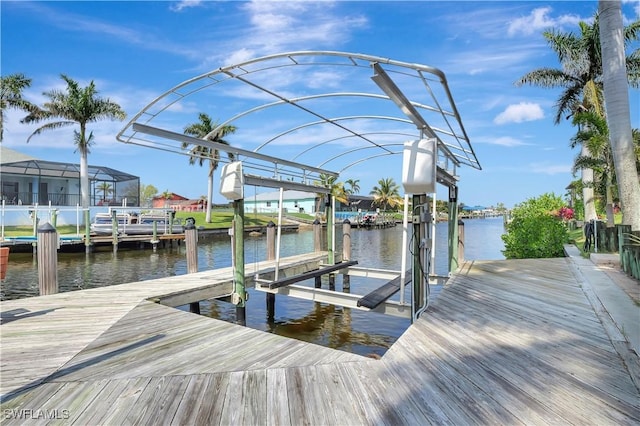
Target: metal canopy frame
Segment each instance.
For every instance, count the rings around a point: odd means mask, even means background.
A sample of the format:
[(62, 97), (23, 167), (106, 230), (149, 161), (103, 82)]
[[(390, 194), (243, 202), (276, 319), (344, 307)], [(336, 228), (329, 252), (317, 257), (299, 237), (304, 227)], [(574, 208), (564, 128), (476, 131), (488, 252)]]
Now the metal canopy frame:
[[(117, 141), (163, 150), (193, 157), (195, 153), (191, 148), (199, 145), (234, 155), (243, 165), (244, 184), (280, 188), (279, 223), (281, 219), (283, 189), (294, 189), (328, 193), (330, 189), (318, 186), (325, 176), (336, 176), (363, 163), (383, 160), (381, 170), (392, 168), (385, 158), (389, 156), (402, 157), (403, 149), (397, 149), (408, 140), (435, 139), (437, 148), (436, 181), (452, 189), (457, 187), (456, 169), (463, 165), (481, 169), (453, 99), (444, 73), (436, 68), (368, 55), (329, 51), (305, 51), (277, 54), (223, 67), (185, 81), (159, 96), (132, 118), (117, 136)], [(194, 119), (180, 114), (187, 102), (204, 105), (201, 109), (221, 123), (201, 140), (185, 135), (180, 131)], [(292, 295), (348, 306), (353, 305), (352, 297), (333, 292), (289, 286), (285, 291)], [(241, 224), (235, 248), (236, 258), (243, 259), (243, 200), (234, 200), (234, 214)], [(227, 125), (235, 125), (234, 144), (228, 145), (211, 141)], [(237, 280), (237, 308), (244, 319), (244, 265)], [(400, 304), (387, 302), (382, 309), (397, 309), (397, 314), (406, 315), (407, 306), (401, 298)], [(332, 235), (327, 259), (334, 264), (335, 239)], [(326, 229), (333, 229), (335, 209), (332, 204)], [(406, 220), (409, 213), (405, 204), (404, 241), (403, 264), (406, 252)], [(278, 271), (279, 241), (278, 235), (276, 261), (276, 280)], [(257, 129), (255, 117), (261, 117), (261, 128)], [(340, 172), (324, 168), (329, 164)], [(412, 304), (412, 315), (418, 315)], [(404, 274), (404, 263), (399, 273)], [(278, 148), (280, 154), (271, 153)]]
[[(286, 181), (313, 186), (320, 180), (320, 174), (333, 176), (362, 164), (389, 156), (401, 157), (398, 145), (407, 140), (432, 137), (438, 141), (439, 182), (450, 185), (455, 183), (456, 168), (463, 165), (481, 169), (454, 102), (444, 73), (437, 68), (368, 55), (330, 51), (301, 51), (276, 54), (222, 67), (182, 82), (156, 98), (133, 117), (117, 135), (118, 141), (190, 156), (194, 154), (190, 148), (197, 144), (239, 156), (249, 174), (269, 180)], [(241, 140), (238, 146), (219, 144), (185, 136), (181, 130), (194, 120), (193, 113), (187, 117), (179, 106), (189, 105), (192, 112), (194, 103), (201, 105), (200, 110), (217, 119), (219, 124), (210, 134), (216, 134), (223, 126), (232, 125), (238, 127), (233, 139)], [(254, 118), (266, 116), (273, 117), (268, 128), (255, 129)], [(286, 158), (273, 152), (282, 146), (289, 154)], [(357, 114), (338, 114), (346, 109)], [(319, 75), (325, 77), (319, 84), (315, 79)], [(224, 107), (231, 104), (239, 106), (234, 109)], [(220, 161), (224, 163), (227, 159), (221, 156)]]

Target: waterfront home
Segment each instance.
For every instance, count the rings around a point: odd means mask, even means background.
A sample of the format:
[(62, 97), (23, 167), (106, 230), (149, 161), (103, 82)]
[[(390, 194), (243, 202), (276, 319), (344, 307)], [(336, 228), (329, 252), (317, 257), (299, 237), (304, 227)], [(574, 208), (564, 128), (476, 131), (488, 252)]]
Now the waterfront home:
[[(81, 197), (80, 190), (80, 164), (49, 161), (35, 158), (5, 147), (0, 147), (0, 180), (2, 184), (1, 198), (5, 205), (38, 205), (75, 206), (80, 204)], [(90, 186), (90, 206), (122, 205), (124, 201), (129, 206), (139, 206), (140, 177), (107, 167), (93, 165), (89, 165), (88, 170)]]

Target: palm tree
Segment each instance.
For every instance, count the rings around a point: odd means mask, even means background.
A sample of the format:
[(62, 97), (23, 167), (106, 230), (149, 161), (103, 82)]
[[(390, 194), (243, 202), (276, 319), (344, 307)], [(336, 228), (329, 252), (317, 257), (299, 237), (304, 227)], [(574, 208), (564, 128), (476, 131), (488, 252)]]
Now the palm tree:
[(101, 183), (97, 185), (96, 189), (101, 192), (102, 192), (102, 202), (106, 201), (107, 197), (108, 196), (113, 193), (113, 189), (111, 184), (107, 182), (101, 182)]
[[(344, 187), (344, 185), (342, 182), (338, 182), (336, 176), (321, 173), (319, 176), (319, 181), (314, 182), (316, 185), (330, 189), (330, 193), (336, 200), (341, 202), (344, 204), (348, 204), (348, 194)], [(325, 193), (317, 193), (316, 195), (318, 203), (325, 197)], [(319, 211), (321, 206), (318, 204), (316, 207), (316, 212)]]
[(92, 80), (87, 87), (81, 88), (77, 82), (62, 73), (61, 77), (67, 84), (66, 91), (53, 90), (43, 93), (49, 100), (42, 108), (32, 112), (21, 120), (25, 123), (40, 122), (44, 120), (57, 119), (62, 120), (47, 123), (35, 130), (28, 138), (27, 143), (34, 136), (39, 134), (46, 130), (51, 130), (69, 126), (79, 125), (79, 132), (75, 132), (75, 142), (77, 149), (80, 153), (80, 175), (82, 208), (89, 208), (89, 202), (88, 155), (92, 134), (87, 137), (87, 124), (104, 119), (115, 119), (122, 120), (127, 116), (118, 104), (108, 99), (98, 97), (98, 92)]
[[(207, 208), (205, 221), (211, 224), (211, 212), (213, 201), (214, 172), (218, 168), (220, 157), (219, 151), (205, 146), (196, 145), (191, 148), (189, 162), (192, 165), (198, 162), (200, 166), (203, 166), (205, 161), (209, 160)], [(198, 138), (227, 145), (230, 145), (227, 141), (223, 139), (226, 135), (235, 133), (237, 127), (230, 125), (223, 126), (214, 133), (213, 132), (218, 126), (218, 122), (212, 122), (211, 118), (205, 113), (199, 113), (199, 120), (201, 121), (189, 125), (184, 128), (184, 133)], [(227, 154), (230, 161), (234, 161), (234, 156), (231, 152)], [(185, 149), (189, 147), (189, 143), (183, 143), (181, 148)]]
[[(600, 34), (603, 68), (603, 82), (611, 145), (623, 215), (623, 224), (630, 225), (633, 231), (640, 231), (640, 188), (630, 120), (630, 113), (628, 89), (628, 82), (635, 78), (636, 84), (640, 70), (638, 50), (632, 53), (636, 58), (635, 67), (628, 68), (628, 58), (625, 62), (625, 46), (623, 41), (623, 35), (627, 40), (628, 32), (623, 26), (620, 1), (607, 1), (599, 0), (599, 12), (602, 18), (602, 29)], [(640, 31), (640, 20), (632, 24), (636, 30), (634, 39), (637, 39), (637, 31)]]
[(358, 179), (347, 179), (344, 183), (350, 187), (346, 190), (346, 191), (348, 195), (355, 194), (359, 193), (360, 190), (359, 181)]
[[(602, 59), (599, 36), (599, 15), (595, 14), (592, 25), (583, 22), (579, 23), (581, 34), (577, 36), (571, 33), (563, 33), (555, 31), (545, 31), (543, 35), (549, 46), (557, 55), (562, 69), (546, 68), (541, 68), (528, 73), (515, 83), (518, 85), (529, 84), (549, 88), (559, 87), (564, 89), (557, 100), (556, 108), (555, 124), (559, 124), (563, 117), (573, 115), (577, 110), (582, 109), (592, 110), (604, 117), (602, 87)], [(585, 220), (595, 219), (596, 215), (593, 199), (593, 189), (587, 182), (593, 182), (593, 172), (589, 169), (582, 169), (583, 191), (583, 198), (585, 210)], [(631, 85), (635, 87), (640, 83), (640, 56), (631, 53), (627, 59), (627, 64)], [(625, 40), (630, 41), (637, 39), (638, 33), (638, 21), (625, 29)], [(589, 156), (586, 146), (582, 146), (581, 155), (585, 157)]]
[(395, 208), (402, 206), (403, 200), (399, 192), (399, 185), (395, 182), (393, 178), (383, 178), (378, 181), (378, 185), (374, 186), (370, 193), (374, 198), (373, 204), (377, 205), (386, 210), (390, 207)]
[(4, 77), (0, 76), (0, 142), (2, 142), (3, 134), (4, 112), (8, 109), (19, 109), (28, 112), (33, 112), (38, 110), (38, 107), (23, 98), (22, 92), (31, 85), (32, 80), (26, 77), (24, 74), (16, 73)]
[(574, 172), (580, 169), (588, 168), (594, 171), (594, 180), (591, 184), (606, 201), (607, 227), (614, 227), (613, 197), (614, 177), (614, 168), (609, 139), (609, 131), (607, 125), (606, 119), (594, 112), (590, 111), (576, 113), (573, 118), (573, 124), (580, 129), (572, 139), (572, 148), (579, 144), (586, 147), (589, 154), (588, 156), (579, 155), (575, 160), (573, 170)]

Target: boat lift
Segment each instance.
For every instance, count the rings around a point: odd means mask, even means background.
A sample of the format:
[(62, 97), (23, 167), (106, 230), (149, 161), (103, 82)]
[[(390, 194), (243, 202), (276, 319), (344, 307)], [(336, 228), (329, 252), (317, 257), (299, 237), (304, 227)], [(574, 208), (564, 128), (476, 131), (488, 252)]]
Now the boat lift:
[[(167, 91), (134, 116), (117, 137), (120, 142), (148, 147), (184, 155), (194, 155), (186, 147), (200, 146), (234, 155), (236, 161), (226, 163), (222, 169), (220, 193), (233, 202), (234, 218), (233, 248), (235, 289), (232, 298), (239, 316), (243, 316), (247, 297), (244, 276), (244, 185), (280, 189), (280, 196), (274, 279), (268, 281), (258, 277), (255, 287), (260, 291), (416, 319), (427, 308), (429, 300), (429, 280), (433, 275), (435, 252), (435, 188), (438, 183), (449, 188), (449, 270), (457, 269), (457, 205), (458, 183), (457, 168), (462, 165), (481, 168), (469, 141), (442, 71), (425, 65), (412, 64), (374, 56), (341, 52), (314, 51), (282, 53), (223, 67), (186, 81)], [(403, 186), (405, 190), (402, 266), (398, 272), (359, 267), (354, 260), (337, 261), (335, 251), (335, 205), (329, 189), (318, 185), (319, 175), (337, 177), (346, 170), (360, 163), (390, 155), (403, 155)], [(284, 279), (279, 277), (280, 229), (282, 218), (282, 192), (287, 189), (327, 194), (327, 260), (316, 271)], [(156, 120), (166, 125), (169, 121), (158, 118), (171, 111), (171, 106), (189, 97), (225, 84), (243, 84), (265, 97), (276, 100), (251, 107), (224, 120), (206, 137), (201, 139), (150, 125)], [(312, 67), (332, 67), (336, 69), (374, 70), (370, 79), (385, 94), (341, 92), (325, 93), (295, 97), (284, 95), (269, 85), (274, 80), (267, 77), (275, 70), (308, 69)], [(276, 142), (298, 131), (320, 125), (334, 126), (346, 138), (360, 142), (362, 149), (347, 148), (342, 154), (334, 155), (317, 167), (262, 152)], [(253, 114), (262, 113), (282, 107), (292, 108), (297, 116), (311, 116), (315, 120), (275, 134), (253, 150), (238, 148), (210, 140), (218, 130)], [(325, 111), (310, 109), (308, 101), (338, 100), (342, 98), (392, 101), (405, 118), (368, 113), (346, 116), (328, 116)], [(370, 295), (359, 295), (299, 285), (299, 281), (320, 275), (336, 273), (388, 280), (386, 284)], [(415, 138), (403, 143), (400, 151), (394, 148), (399, 143), (380, 143), (375, 135), (393, 135), (407, 139), (406, 132), (381, 130), (377, 133), (364, 131), (347, 123), (358, 120), (394, 122), (412, 126)], [(409, 100), (389, 74), (399, 78), (406, 78), (423, 86), (433, 101), (432, 105)], [(367, 151), (366, 157), (361, 156), (336, 172), (325, 165), (337, 159)], [(314, 155), (311, 151), (337, 138), (319, 141), (294, 157)], [(422, 114), (436, 116), (440, 128), (427, 121)], [(411, 300), (405, 301), (405, 287), (409, 283), (411, 290)], [(400, 291), (400, 301), (391, 301), (388, 297)], [(410, 237), (412, 249), (406, 251)], [(409, 236), (409, 218), (412, 224)]]

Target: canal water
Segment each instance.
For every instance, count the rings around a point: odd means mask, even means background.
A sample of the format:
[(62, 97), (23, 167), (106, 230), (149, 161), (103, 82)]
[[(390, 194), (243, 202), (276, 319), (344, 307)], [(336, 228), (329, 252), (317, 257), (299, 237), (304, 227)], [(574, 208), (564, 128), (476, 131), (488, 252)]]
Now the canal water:
[[(276, 296), (275, 317), (268, 319), (264, 293), (250, 289), (246, 313), (248, 327), (302, 340), (337, 349), (369, 356), (382, 355), (410, 324), (409, 320), (363, 311), (281, 296)], [(140, 250), (99, 251), (86, 255), (82, 253), (59, 253), (58, 262), (60, 292), (148, 280), (169, 276), (187, 274), (185, 247), (181, 245), (152, 251), (148, 249)], [(352, 258), (359, 261), (359, 266), (398, 270), (401, 266), (402, 226), (378, 230), (352, 229)], [(469, 260), (503, 259), (501, 235), (504, 231), (502, 218), (465, 220), (465, 258)], [(0, 301), (38, 295), (38, 279), (37, 258), (30, 253), (11, 253), (6, 278), (0, 285)], [(228, 237), (211, 238), (200, 238), (198, 245), (198, 266), (201, 271), (231, 266), (231, 243)], [(301, 230), (295, 233), (283, 233), (281, 243), (281, 257), (313, 251), (313, 230)], [(436, 224), (436, 253), (435, 272), (439, 275), (447, 275), (447, 222)], [(224, 302), (201, 302), (201, 315), (233, 322), (235, 318), (235, 306)], [(245, 263), (258, 263), (266, 258), (266, 237), (247, 237), (245, 244)], [(351, 277), (351, 293), (365, 294), (383, 284), (383, 281)], [(336, 289), (341, 290), (341, 277), (336, 278)], [(335, 250), (341, 252), (340, 241)], [(439, 288), (431, 293), (436, 297)], [(397, 294), (392, 300), (400, 300)], [(312, 281), (304, 284), (314, 286)], [(187, 306), (179, 309), (189, 310)]]

